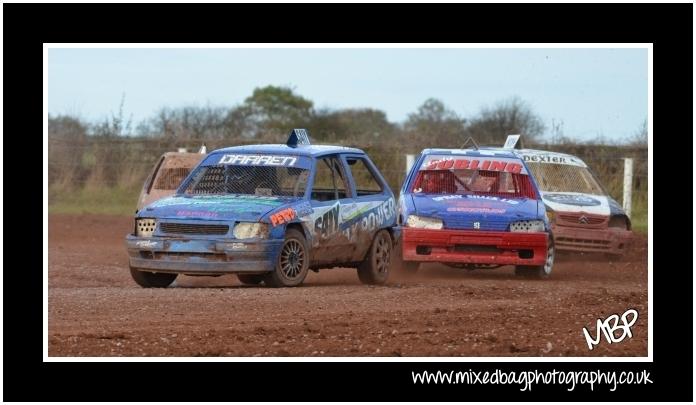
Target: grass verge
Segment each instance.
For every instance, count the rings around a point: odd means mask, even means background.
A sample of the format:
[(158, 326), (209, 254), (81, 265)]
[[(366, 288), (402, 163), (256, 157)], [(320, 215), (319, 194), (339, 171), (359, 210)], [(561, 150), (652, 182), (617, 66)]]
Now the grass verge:
[(133, 215), (135, 211), (137, 201), (140, 189), (127, 189), (118, 187), (110, 188), (87, 188), (75, 190), (70, 190), (62, 188), (49, 187), (48, 209), (50, 214), (87, 214)]

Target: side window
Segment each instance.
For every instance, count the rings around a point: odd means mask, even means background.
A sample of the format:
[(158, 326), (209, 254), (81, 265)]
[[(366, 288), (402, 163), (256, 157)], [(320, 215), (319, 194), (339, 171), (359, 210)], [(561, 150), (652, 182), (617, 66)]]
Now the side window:
[(305, 169), (287, 168), (287, 175), (282, 176), (281, 187), (283, 191), (283, 195), (290, 195), (296, 197), (300, 197), (304, 196), (310, 171)]
[(349, 165), (352, 176), (356, 185), (356, 192), (358, 197), (368, 195), (378, 194), (382, 193), (383, 189), (368, 166), (364, 158), (346, 158)]
[(320, 159), (317, 161), (316, 170), (314, 181), (312, 188), (311, 199), (317, 201), (326, 201), (344, 198), (348, 197), (346, 182), (343, 174), (341, 170), (340, 162), (334, 157)]
[(340, 162), (336, 157), (331, 159), (336, 180), (336, 184), (338, 196), (339, 200), (340, 199), (348, 198), (348, 191), (347, 181), (341, 167), (342, 166)]

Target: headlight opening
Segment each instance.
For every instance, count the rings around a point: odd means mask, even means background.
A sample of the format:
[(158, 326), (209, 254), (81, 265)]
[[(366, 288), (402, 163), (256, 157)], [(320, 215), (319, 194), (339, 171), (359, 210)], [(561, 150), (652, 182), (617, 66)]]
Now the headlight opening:
[(515, 221), (510, 224), (510, 232), (542, 232), (545, 230), (545, 226), (543, 220), (523, 220), (521, 221)]
[(136, 220), (136, 236), (145, 237), (151, 237), (155, 231), (156, 225), (156, 220), (152, 218), (142, 218)]
[(419, 216), (415, 215), (409, 215), (405, 224), (409, 227), (415, 228), (430, 229), (443, 229), (443, 220), (436, 218)]
[(236, 239), (264, 238), (267, 238), (269, 234), (269, 229), (268, 224), (262, 223), (249, 223), (241, 222), (236, 224), (233, 230), (233, 234)]

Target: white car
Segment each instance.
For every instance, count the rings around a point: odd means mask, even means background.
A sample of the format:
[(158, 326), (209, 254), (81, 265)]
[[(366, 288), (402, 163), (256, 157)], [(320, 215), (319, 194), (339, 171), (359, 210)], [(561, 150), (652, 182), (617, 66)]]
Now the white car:
[(562, 251), (604, 253), (611, 258), (620, 258), (630, 244), (633, 238), (630, 219), (621, 206), (609, 194), (588, 165), (579, 157), (569, 154), (533, 149), (514, 149), (520, 138), (520, 135), (509, 135), (503, 148), (480, 148), (493, 151), (508, 150), (522, 158), (535, 180), (545, 205), (556, 249)]
[(136, 210), (138, 211), (153, 202), (174, 194), (180, 184), (188, 175), (193, 168), (207, 155), (203, 149), (198, 153), (176, 152), (166, 152), (160, 157), (145, 181), (139, 197)]
[(620, 257), (632, 241), (631, 221), (621, 206), (606, 191), (590, 168), (583, 160), (574, 155), (530, 149), (518, 149), (514, 152), (523, 158), (536, 180), (552, 226), (556, 247), (559, 250), (606, 253), (609, 257)]

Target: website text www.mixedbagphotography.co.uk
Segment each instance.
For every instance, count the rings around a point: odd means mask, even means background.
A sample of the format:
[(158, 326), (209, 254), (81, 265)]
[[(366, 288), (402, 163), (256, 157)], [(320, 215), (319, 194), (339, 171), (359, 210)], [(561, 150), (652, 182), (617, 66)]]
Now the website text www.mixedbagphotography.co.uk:
[(465, 384), (470, 385), (481, 384), (502, 385), (515, 384), (521, 386), (520, 391), (531, 391), (534, 384), (553, 384), (568, 385), (567, 391), (573, 391), (579, 385), (588, 385), (593, 392), (596, 385), (608, 385), (611, 392), (616, 391), (619, 385), (629, 385), (652, 384), (653, 382), (650, 378), (650, 372), (646, 370), (638, 371), (603, 371), (599, 370), (591, 371), (561, 371), (557, 370), (547, 371), (532, 370), (519, 372), (513, 371), (505, 371), (498, 369), (494, 371), (477, 371), (470, 369), (466, 371), (429, 371), (425, 370), (421, 372), (411, 371), (413, 384)]

